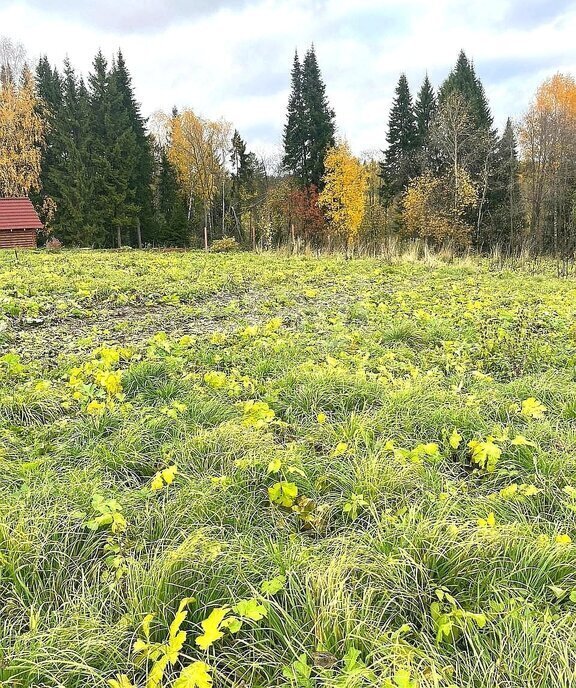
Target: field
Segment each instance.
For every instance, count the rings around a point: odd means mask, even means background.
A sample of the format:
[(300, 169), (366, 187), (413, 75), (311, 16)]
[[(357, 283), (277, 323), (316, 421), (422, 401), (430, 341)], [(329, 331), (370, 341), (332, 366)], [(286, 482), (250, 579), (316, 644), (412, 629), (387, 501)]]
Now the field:
[(424, 687), (569, 688), (576, 679), (576, 284), (542, 272), (491, 270), (487, 261), (435, 264), (271, 255), (76, 251), (0, 254), (0, 591), (1, 597), (0, 686), (21, 687), (213, 688)]

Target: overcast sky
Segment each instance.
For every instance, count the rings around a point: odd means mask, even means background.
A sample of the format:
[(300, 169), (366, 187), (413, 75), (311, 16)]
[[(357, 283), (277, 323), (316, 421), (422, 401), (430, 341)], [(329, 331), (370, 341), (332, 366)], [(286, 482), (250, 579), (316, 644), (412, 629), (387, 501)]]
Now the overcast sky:
[(135, 88), (145, 115), (176, 106), (189, 106), (207, 117), (229, 119), (257, 153), (269, 152), (280, 146), (289, 86), (289, 74), (295, 48), (302, 52), (314, 41), (331, 102), (336, 111), (339, 134), (347, 138), (357, 153), (384, 147), (388, 111), (399, 73), (405, 71), (415, 93), (427, 70), (434, 84), (438, 85), (450, 69), (462, 47), (473, 60), (486, 88), (497, 123), (501, 127), (508, 115), (518, 117), (529, 102), (539, 81), (559, 70), (576, 72), (576, 0), (70, 0), (0, 0), (0, 33), (24, 43), (32, 60), (44, 53), (59, 66), (66, 55), (85, 74), (97, 49), (101, 48), (108, 57), (121, 46), (133, 76)]

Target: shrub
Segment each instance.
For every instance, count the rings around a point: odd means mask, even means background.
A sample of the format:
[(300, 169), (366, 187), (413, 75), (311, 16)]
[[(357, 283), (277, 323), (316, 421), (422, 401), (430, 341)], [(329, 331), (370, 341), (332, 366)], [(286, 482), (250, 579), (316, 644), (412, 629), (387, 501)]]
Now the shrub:
[(50, 237), (46, 243), (46, 250), (52, 252), (60, 252), (63, 246), (62, 242), (56, 237)]
[(223, 252), (229, 252), (238, 250), (239, 246), (235, 238), (233, 237), (222, 237), (224, 238), (213, 241), (210, 247), (210, 251), (218, 253)]

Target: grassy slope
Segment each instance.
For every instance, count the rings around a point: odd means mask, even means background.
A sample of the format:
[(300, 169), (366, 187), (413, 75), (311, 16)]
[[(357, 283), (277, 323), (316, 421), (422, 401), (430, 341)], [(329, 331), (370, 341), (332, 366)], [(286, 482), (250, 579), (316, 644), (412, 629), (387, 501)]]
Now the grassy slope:
[[(423, 686), (572, 686), (576, 661), (575, 605), (567, 597), (576, 586), (576, 547), (556, 537), (576, 534), (575, 501), (563, 488), (576, 484), (575, 284), (543, 275), (488, 271), (485, 265), (442, 266), (243, 255), (101, 253), (81, 251), (58, 254), (0, 254), (0, 345), (20, 355), (0, 361), (0, 592), (1, 596), (0, 681), (19, 686), (101, 686), (121, 670), (143, 683), (143, 671), (134, 671), (130, 649), (143, 616), (150, 611), (169, 623), (182, 596), (196, 596), (185, 624), (189, 659), (206, 658), (215, 669), (215, 685), (290, 685), (281, 670), (303, 653), (318, 665), (318, 650), (340, 659), (353, 646), (378, 678), (348, 677), (350, 686), (376, 684), (403, 667)], [(261, 581), (284, 573), (287, 586), (270, 599), (268, 618), (217, 642), (206, 656), (193, 645), (201, 622), (213, 607), (258, 595)], [(118, 500), (128, 523), (123, 542), (129, 570), (114, 587), (106, 583), (105, 532), (86, 529), (94, 493)], [(105, 396), (103, 386), (70, 387), (70, 371), (77, 366), (88, 382), (95, 349), (103, 344), (130, 348), (109, 368), (121, 371), (122, 397)], [(498, 438), (502, 453), (494, 472), (474, 470), (467, 442), (502, 435), (506, 427), (510, 438), (520, 434), (537, 446), (517, 446)], [(314, 501), (307, 520), (269, 503), (267, 488), (282, 479), (296, 483), (300, 494)], [(443, 587), (457, 600), (444, 606), (458, 629), (440, 644), (430, 607)], [(243, 402), (251, 400), (265, 401), (276, 414), (275, 421), (250, 428)], [(177, 464), (176, 482), (156, 492), (148, 490), (156, 470)], [(311, 685), (332, 685), (343, 677), (341, 661), (331, 669), (314, 668)], [(538, 419), (518, 413), (521, 401), (535, 396), (548, 410)], [(353, 493), (367, 502), (354, 521), (342, 511)], [(538, 493), (527, 496), (499, 491), (512, 484), (536, 486)], [(109, 405), (100, 416), (85, 410), (93, 397)], [(411, 452), (421, 443), (438, 443), (439, 453)], [(464, 438), (456, 450), (447, 441), (454, 428)], [(461, 612), (485, 614), (484, 628)], [(280, 459), (280, 474), (268, 474), (269, 462)], [(213, 370), (227, 373), (225, 378), (203, 378)], [(493, 512), (495, 526), (477, 525)]]

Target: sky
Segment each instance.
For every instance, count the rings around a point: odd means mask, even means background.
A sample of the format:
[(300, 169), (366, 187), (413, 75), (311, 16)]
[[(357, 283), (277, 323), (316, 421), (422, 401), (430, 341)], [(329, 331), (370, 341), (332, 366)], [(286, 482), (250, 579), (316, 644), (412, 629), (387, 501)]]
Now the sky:
[(138, 98), (147, 117), (160, 109), (169, 112), (172, 106), (189, 107), (205, 117), (229, 119), (256, 153), (274, 157), (280, 149), (289, 91), (290, 71), (295, 49), (302, 54), (314, 43), (331, 105), (335, 109), (339, 136), (348, 140), (355, 153), (376, 152), (384, 148), (388, 115), (399, 73), (405, 72), (415, 94), (427, 72), (437, 87), (452, 67), (461, 48), (472, 59), (485, 86), (497, 125), (502, 128), (508, 116), (519, 117), (528, 105), (539, 82), (558, 71), (576, 72), (576, 0), (334, 0), (0, 0), (0, 34), (24, 43), (32, 62), (43, 53), (58, 66), (66, 56), (85, 75), (98, 48), (109, 58), (121, 47), (131, 73)]

